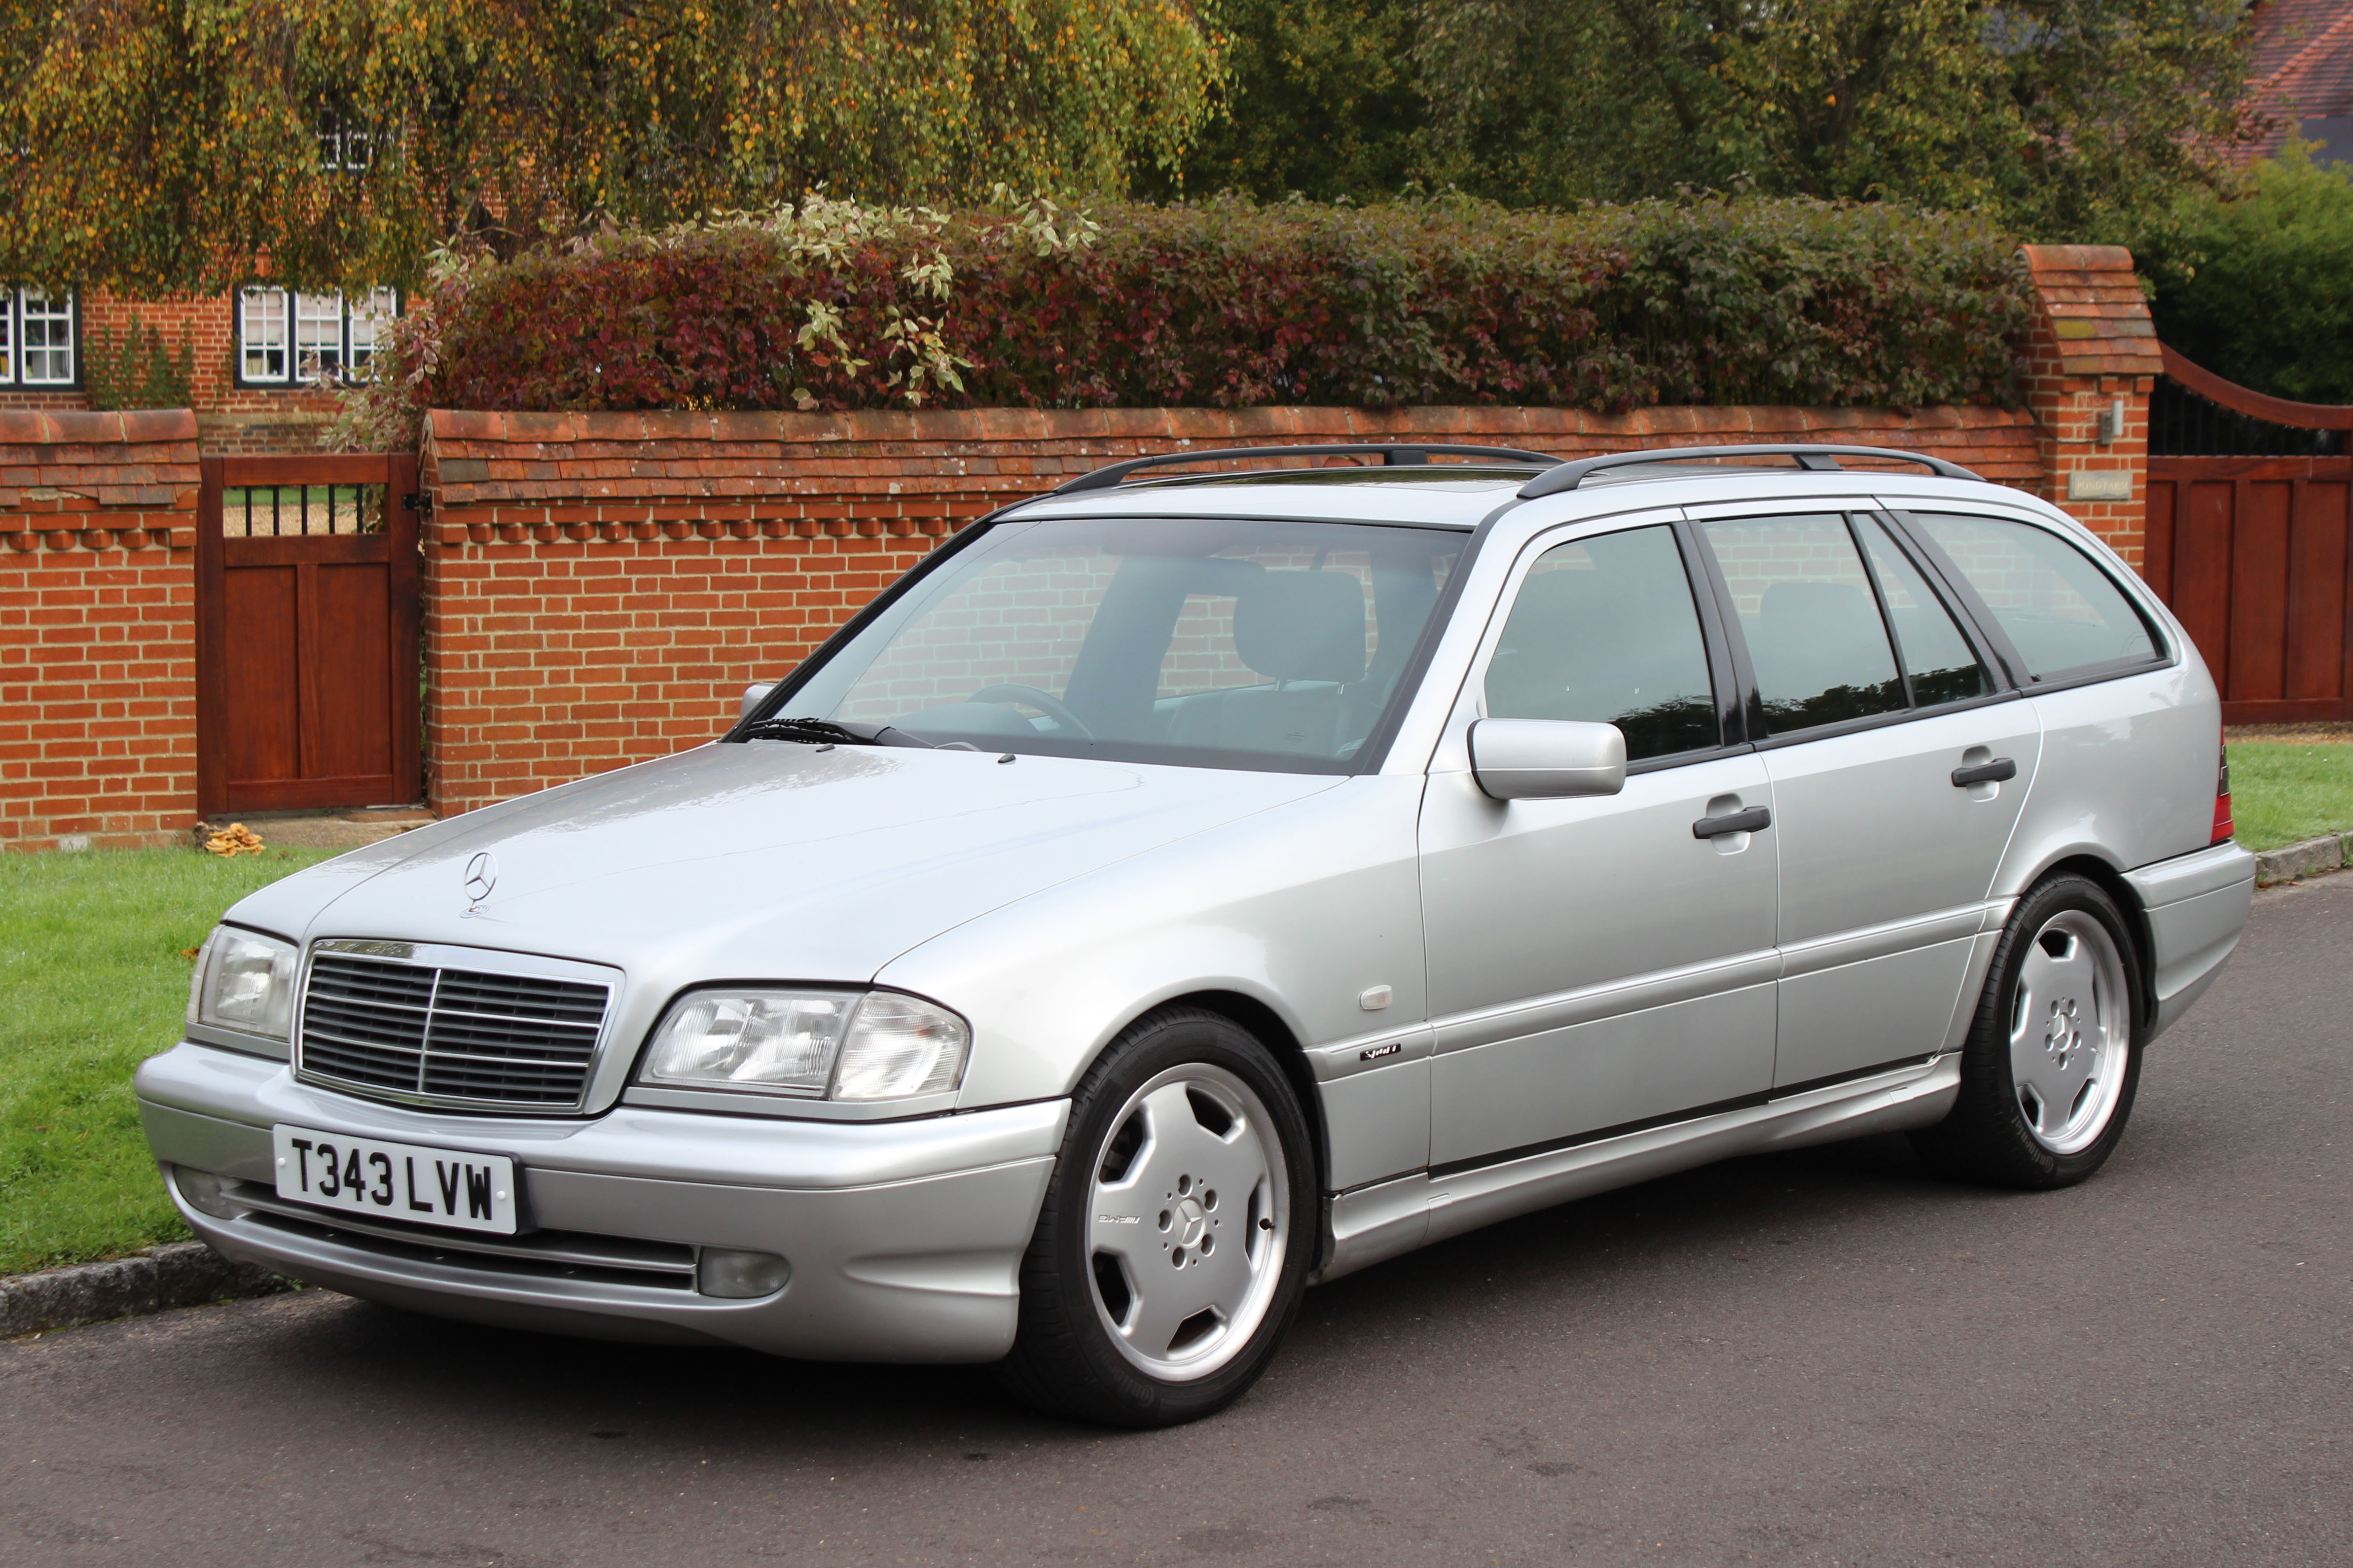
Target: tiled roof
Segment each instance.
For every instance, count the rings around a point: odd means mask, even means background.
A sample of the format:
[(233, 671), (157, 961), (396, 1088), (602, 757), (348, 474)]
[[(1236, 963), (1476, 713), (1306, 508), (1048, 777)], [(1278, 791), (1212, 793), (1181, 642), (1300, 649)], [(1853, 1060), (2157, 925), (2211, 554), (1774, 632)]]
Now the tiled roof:
[[(2260, 0), (2254, 14), (2250, 86), (2256, 109), (2279, 122), (2239, 154), (2249, 159), (2274, 153), (2292, 132), (2312, 136), (2318, 129), (2308, 122), (2353, 116), (2353, 0)], [(2353, 147), (2339, 147), (2338, 155), (2353, 156)]]

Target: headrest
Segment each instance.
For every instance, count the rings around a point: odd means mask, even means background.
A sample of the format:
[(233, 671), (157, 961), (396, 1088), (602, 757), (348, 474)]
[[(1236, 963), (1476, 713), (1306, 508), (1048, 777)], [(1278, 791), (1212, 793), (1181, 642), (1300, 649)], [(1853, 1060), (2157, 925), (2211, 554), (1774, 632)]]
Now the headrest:
[(1257, 673), (1280, 680), (1313, 680), (1350, 684), (1363, 678), (1366, 667), (1366, 617), (1364, 586), (1358, 578), (1344, 572), (1271, 571), (1245, 584), (1237, 598), (1233, 626), (1236, 649), (1242, 661)]

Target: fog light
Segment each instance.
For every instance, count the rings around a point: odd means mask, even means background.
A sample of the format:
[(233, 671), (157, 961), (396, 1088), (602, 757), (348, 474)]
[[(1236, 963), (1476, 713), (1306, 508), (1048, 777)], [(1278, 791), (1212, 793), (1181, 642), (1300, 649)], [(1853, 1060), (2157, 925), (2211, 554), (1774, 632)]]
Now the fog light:
[(247, 1211), (226, 1194), (217, 1176), (185, 1167), (174, 1167), (174, 1180), (182, 1199), (190, 1206), (209, 1216), (226, 1220), (240, 1217)]
[(757, 1298), (774, 1294), (785, 1288), (790, 1277), (790, 1266), (785, 1258), (763, 1252), (704, 1247), (701, 1252), (696, 1277), (700, 1292), (709, 1296), (735, 1299)]

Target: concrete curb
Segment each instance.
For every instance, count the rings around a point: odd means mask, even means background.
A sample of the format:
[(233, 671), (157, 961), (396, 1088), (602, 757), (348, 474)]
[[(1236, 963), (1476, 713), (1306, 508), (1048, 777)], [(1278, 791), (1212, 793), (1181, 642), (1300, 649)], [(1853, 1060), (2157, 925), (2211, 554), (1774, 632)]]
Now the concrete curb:
[(290, 1288), (290, 1282), (259, 1267), (232, 1262), (199, 1241), (151, 1247), (132, 1257), (0, 1279), (0, 1338), (9, 1338), (216, 1301), (269, 1294)]
[(2341, 868), (2348, 859), (2348, 838), (2353, 836), (2329, 834), (2258, 854), (2257, 882), (2261, 884), (2283, 882)]

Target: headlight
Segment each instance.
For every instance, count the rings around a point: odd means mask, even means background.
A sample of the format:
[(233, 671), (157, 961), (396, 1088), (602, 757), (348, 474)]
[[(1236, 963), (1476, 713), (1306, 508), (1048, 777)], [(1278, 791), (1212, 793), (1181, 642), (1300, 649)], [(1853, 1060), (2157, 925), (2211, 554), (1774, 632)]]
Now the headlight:
[(675, 1004), (649, 1043), (638, 1081), (654, 1086), (713, 1089), (860, 1100), (894, 1099), (953, 1089), (959, 1084), (970, 1036), (962, 1019), (935, 1005), (901, 994), (745, 988), (691, 993)]
[(200, 952), (192, 984), (189, 1015), (190, 1022), (285, 1041), (289, 1039), (298, 953), (294, 943), (222, 925), (215, 928)]

